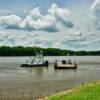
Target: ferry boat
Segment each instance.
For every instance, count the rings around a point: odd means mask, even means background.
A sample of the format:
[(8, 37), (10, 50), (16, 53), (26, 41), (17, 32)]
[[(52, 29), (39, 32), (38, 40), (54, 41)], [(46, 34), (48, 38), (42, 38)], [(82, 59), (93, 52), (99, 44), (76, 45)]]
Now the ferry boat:
[(40, 52), (36, 52), (34, 57), (30, 57), (26, 62), (26, 63), (21, 65), (20, 67), (39, 67), (48, 66), (48, 61), (46, 60), (44, 60), (43, 52), (41, 50)]
[(77, 65), (76, 61), (72, 62), (71, 60), (66, 61), (68, 60), (64, 60), (60, 61), (56, 60), (54, 64), (54, 68), (57, 69), (77, 69)]

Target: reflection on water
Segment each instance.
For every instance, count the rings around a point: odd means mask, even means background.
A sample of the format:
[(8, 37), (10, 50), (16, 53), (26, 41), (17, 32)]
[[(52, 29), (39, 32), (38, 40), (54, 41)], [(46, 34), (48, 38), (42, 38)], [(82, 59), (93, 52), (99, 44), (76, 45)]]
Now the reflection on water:
[[(25, 84), (30, 84), (32, 83), (34, 88), (34, 83), (38, 82), (39, 84), (43, 82), (44, 82), (43, 84), (47, 82), (49, 83), (51, 82), (54, 86), (55, 82), (55, 81), (59, 81), (61, 83), (62, 81), (66, 81), (65, 84), (66, 85), (73, 83), (78, 83), (87, 81), (92, 80), (100, 79), (99, 77), (100, 75), (100, 60), (99, 62), (100, 57), (98, 56), (80, 56), (76, 57), (72, 56), (74, 57), (70, 57), (70, 59), (75, 60), (77, 60), (78, 64), (78, 69), (74, 70), (60, 70), (54, 69), (54, 65), (52, 64), (55, 60), (56, 59), (60, 60), (63, 59), (69, 59), (65, 57), (46, 57), (46, 59), (48, 59), (51, 64), (47, 67), (43, 67), (27, 68), (21, 68), (20, 65), (26, 61), (27, 57), (0, 57), (0, 88), (6, 87), (4, 88), (12, 87), (13, 85), (13, 87), (19, 84), (23, 86), (23, 82), (25, 86)], [(57, 82), (56, 84), (58, 84)], [(9, 84), (6, 84), (7, 83)], [(64, 83), (63, 84), (64, 86)]]

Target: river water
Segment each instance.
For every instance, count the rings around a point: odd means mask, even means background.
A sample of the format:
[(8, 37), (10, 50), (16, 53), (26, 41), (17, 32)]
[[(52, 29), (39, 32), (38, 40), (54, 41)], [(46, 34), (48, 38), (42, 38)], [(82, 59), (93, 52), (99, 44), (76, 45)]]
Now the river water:
[[(21, 68), (20, 65), (26, 61), (28, 57), (0, 57), (0, 88), (1, 94), (6, 92), (3, 91), (13, 91), (16, 95), (16, 99), (19, 95), (20, 98), (22, 95), (22, 93), (19, 94), (19, 91), (24, 91), (24, 93), (27, 89), (27, 95), (29, 91), (29, 98), (35, 98), (47, 95), (51, 95), (52, 94), (63, 90), (79, 84), (81, 83), (88, 82), (96, 80), (100, 80), (100, 56), (72, 56), (68, 57), (45, 57), (45, 59), (49, 60), (50, 64), (51, 63), (48, 68), (43, 67), (33, 68)], [(78, 64), (78, 66), (77, 70), (55, 70), (53, 65), (52, 63), (57, 59), (69, 59), (76, 60)], [(6, 100), (4, 97), (2, 100)], [(6, 95), (9, 97), (7, 94)], [(25, 100), (25, 98), (23, 99), (24, 100)], [(11, 99), (6, 99), (9, 100)], [(11, 96), (13, 96), (12, 94)], [(31, 96), (30, 95), (31, 93)], [(22, 100), (22, 97), (21, 99)]]

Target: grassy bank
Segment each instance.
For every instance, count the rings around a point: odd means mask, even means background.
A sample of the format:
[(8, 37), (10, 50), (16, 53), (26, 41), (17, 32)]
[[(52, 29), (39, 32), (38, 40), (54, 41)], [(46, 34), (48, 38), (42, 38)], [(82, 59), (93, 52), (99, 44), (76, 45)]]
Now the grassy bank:
[(54, 95), (49, 97), (47, 97), (41, 100), (100, 100), (100, 81), (96, 81), (96, 82), (86, 84), (82, 84), (74, 88), (69, 89), (65, 91)]

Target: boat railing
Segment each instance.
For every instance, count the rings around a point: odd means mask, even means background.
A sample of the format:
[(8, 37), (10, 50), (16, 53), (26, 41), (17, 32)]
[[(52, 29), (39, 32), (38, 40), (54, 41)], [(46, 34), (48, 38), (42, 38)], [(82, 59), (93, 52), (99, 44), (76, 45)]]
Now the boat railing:
[(44, 57), (42, 52), (38, 53), (36, 51), (35, 55), (36, 54), (34, 57), (30, 57), (27, 61), (26, 59), (26, 64), (37, 64), (44, 63)]

